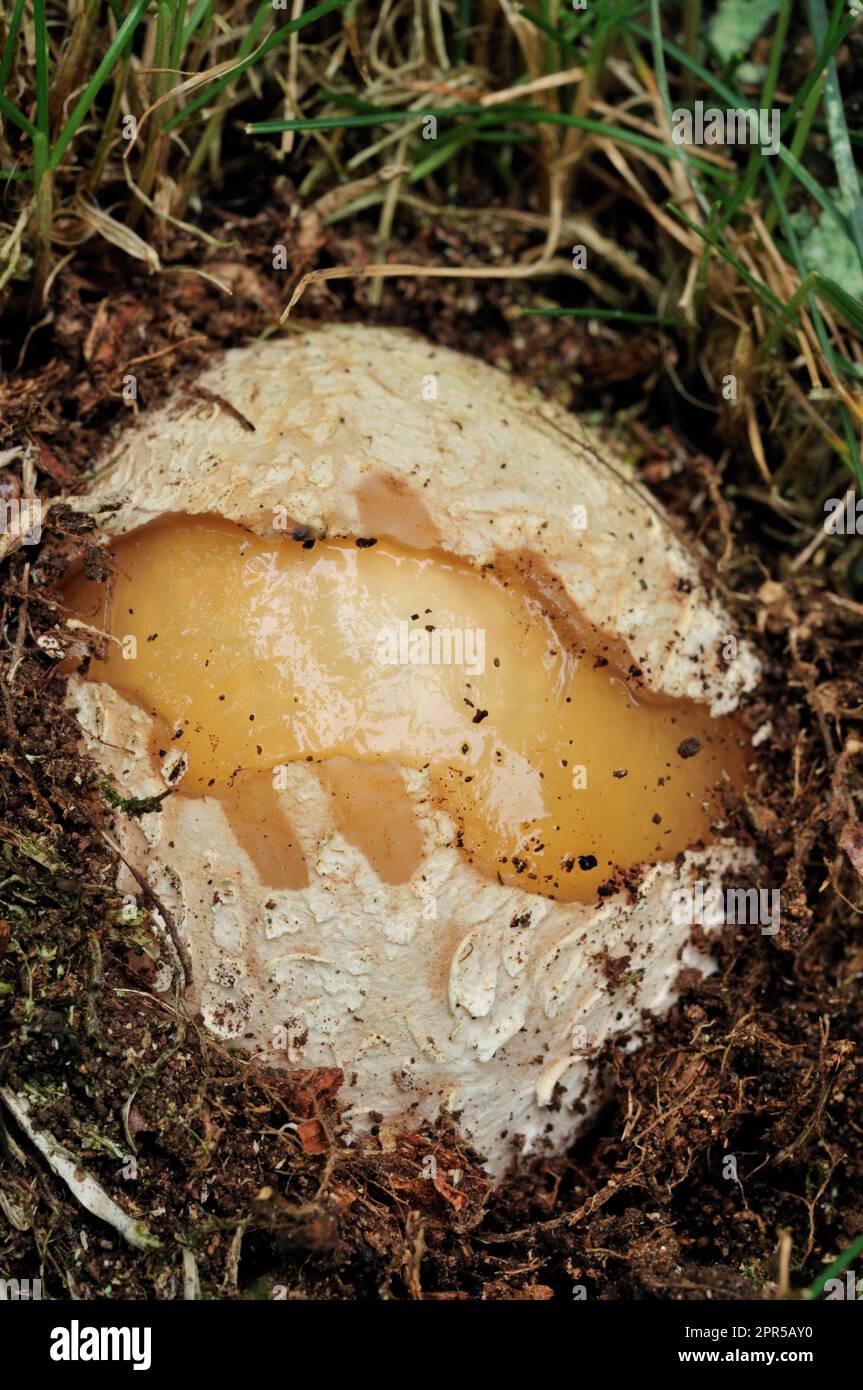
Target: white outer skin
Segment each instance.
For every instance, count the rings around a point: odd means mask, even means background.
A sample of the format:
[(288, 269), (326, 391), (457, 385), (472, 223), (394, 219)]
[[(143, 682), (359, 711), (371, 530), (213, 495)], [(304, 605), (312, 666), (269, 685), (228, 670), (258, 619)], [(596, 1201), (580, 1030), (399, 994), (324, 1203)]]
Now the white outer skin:
[[(565, 1148), (595, 1108), (599, 1079), (590, 1060), (609, 1037), (637, 1029), (643, 1010), (667, 1012), (682, 965), (711, 966), (669, 914), (673, 889), (742, 865), (750, 854), (728, 843), (646, 871), (635, 903), (622, 893), (598, 907), (559, 903), (484, 879), (454, 847), (455, 825), (431, 805), (423, 773), (402, 772), (425, 837), (425, 859), (409, 884), (382, 885), (362, 855), (335, 831), (313, 770), (299, 762), (288, 767), (285, 809), (305, 851), (311, 881), (306, 889), (275, 891), (262, 884), (215, 800), (168, 797), (160, 814), (121, 819), (116, 832), (126, 853), (174, 914), (194, 960), (194, 996), (213, 1031), (260, 1048), (272, 1065), (344, 1067), (348, 1115), (357, 1130), (380, 1118), (414, 1129), (449, 1111), (499, 1178), (517, 1149)], [(400, 478), (420, 497), (449, 551), (482, 565), (500, 551), (531, 550), (560, 581), (585, 619), (626, 642), (652, 690), (711, 703), (714, 714), (730, 711), (758, 679), (758, 659), (741, 645), (729, 667), (718, 660), (718, 642), (731, 631), (728, 617), (702, 590), (697, 565), (648, 494), (627, 479), (625, 467), (577, 420), (494, 369), (400, 331), (340, 325), (227, 353), (198, 383), (228, 401), (256, 425), (252, 435), (215, 402), (173, 400), (122, 436), (114, 465), (78, 506), (122, 505), (100, 519), (106, 536), (128, 531), (165, 512), (215, 512), (269, 536), (278, 506), (296, 522), (333, 535), (363, 535), (355, 488), (370, 471)], [(163, 791), (147, 757), (151, 719), (107, 686), (72, 679), (69, 689), (90, 746), (127, 796)], [(629, 956), (626, 979), (614, 987), (602, 967), (602, 955)], [(587, 506), (588, 527), (574, 531), (569, 520), (575, 504)], [(423, 382), (437, 378), (437, 400), (422, 400)]]

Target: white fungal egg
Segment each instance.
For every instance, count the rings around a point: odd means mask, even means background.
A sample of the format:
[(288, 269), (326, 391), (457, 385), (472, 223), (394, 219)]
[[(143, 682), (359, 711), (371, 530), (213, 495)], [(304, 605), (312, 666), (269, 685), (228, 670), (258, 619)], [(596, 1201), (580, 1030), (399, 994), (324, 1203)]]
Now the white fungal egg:
[(585, 1124), (602, 1088), (595, 1057), (610, 1038), (632, 1044), (646, 1011), (667, 1011), (683, 966), (710, 968), (674, 895), (744, 864), (750, 853), (724, 833), (721, 788), (742, 784), (745, 761), (731, 713), (758, 678), (758, 662), (704, 586), (696, 556), (606, 441), (502, 372), (401, 331), (337, 325), (228, 352), (196, 384), (128, 430), (82, 504), (94, 514), (117, 565), (109, 584), (72, 579), (66, 595), (73, 620), (109, 634), (100, 657), (68, 682), (90, 748), (124, 797), (164, 796), (159, 813), (117, 814), (114, 833), (130, 866), (153, 890), (192, 963), (189, 1000), (213, 1031), (289, 1068), (339, 1067), (354, 1133), (382, 1120), (413, 1130), (449, 1113), (499, 1176), (515, 1152), (565, 1146)]

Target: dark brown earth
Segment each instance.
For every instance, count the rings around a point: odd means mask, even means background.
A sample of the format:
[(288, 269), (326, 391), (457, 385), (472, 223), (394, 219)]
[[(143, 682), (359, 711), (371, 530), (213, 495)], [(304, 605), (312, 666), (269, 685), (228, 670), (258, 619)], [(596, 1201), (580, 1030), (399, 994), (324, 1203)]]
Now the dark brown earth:
[[(611, 414), (640, 473), (689, 536), (698, 538), (737, 626), (765, 655), (765, 680), (744, 713), (751, 731), (770, 721), (757, 783), (738, 812), (782, 901), (782, 931), (771, 938), (750, 927), (726, 928), (715, 947), (720, 969), (709, 981), (688, 980), (679, 1006), (638, 1053), (608, 1056), (616, 1087), (594, 1130), (567, 1157), (530, 1166), (493, 1192), (456, 1135), (374, 1136), (360, 1152), (341, 1143), (337, 1072), (268, 1073), (224, 1049), (147, 991), (158, 946), (143, 898), (137, 924), (119, 923), (115, 858), (100, 834), (111, 813), (96, 771), (81, 758), (55, 660), (36, 644), (55, 621), (54, 590), (70, 546), (98, 568), (83, 522), (58, 505), (49, 514), (42, 548), (21, 548), (2, 569), (0, 812), (0, 1086), (35, 1085), (45, 1098), (39, 1119), (128, 1210), (143, 1212), (161, 1247), (142, 1255), (81, 1209), (13, 1123), (0, 1132), (0, 1188), (15, 1217), (0, 1243), (2, 1268), (43, 1277), (45, 1297), (180, 1297), (184, 1250), (191, 1253), (204, 1296), (360, 1299), (571, 1299), (578, 1284), (593, 1298), (768, 1298), (802, 1289), (863, 1230), (863, 1103), (853, 1060), (861, 1039), (863, 832), (853, 810), (859, 794), (862, 606), (852, 597), (853, 567), (839, 585), (822, 551), (792, 574), (792, 532), (728, 419), (708, 433), (672, 396), (653, 337), (630, 330), (595, 341), (584, 323), (517, 316), (536, 295), (524, 282), (385, 280), (379, 309), (369, 307), (369, 283), (350, 279), (309, 288), (295, 314), (302, 321), (348, 318), (412, 325), (437, 341), (511, 368), (576, 409)], [(91, 240), (54, 280), (49, 310), (22, 335), (23, 301), (8, 301), (0, 332), (6, 378), (0, 385), (0, 450), (30, 443), (41, 497), (72, 489), (101, 452), (106, 431), (125, 422), (121, 377), (136, 373), (143, 411), (219, 349), (245, 342), (275, 322), (294, 278), (310, 267), (374, 259), (363, 228), (327, 230), (311, 212), (291, 220), (292, 188), (279, 179), (276, 200), (255, 216), (226, 206), (211, 212), (210, 231), (232, 245), (210, 249), (191, 239), (160, 248), (166, 264), (202, 267), (235, 290), (232, 299), (194, 272), (149, 277), (118, 251)], [(407, 207), (389, 252), (394, 260), (488, 262), (493, 253), (516, 260), (527, 242), (520, 231), (446, 225)], [(274, 243), (287, 244), (293, 279), (270, 268)], [(423, 1157), (437, 1154), (438, 1179), (424, 1177)], [(1, 475), (13, 489), (21, 477), (17, 462)], [(153, 1061), (145, 1071), (131, 1057), (147, 1048)], [(724, 477), (713, 463), (732, 448)]]

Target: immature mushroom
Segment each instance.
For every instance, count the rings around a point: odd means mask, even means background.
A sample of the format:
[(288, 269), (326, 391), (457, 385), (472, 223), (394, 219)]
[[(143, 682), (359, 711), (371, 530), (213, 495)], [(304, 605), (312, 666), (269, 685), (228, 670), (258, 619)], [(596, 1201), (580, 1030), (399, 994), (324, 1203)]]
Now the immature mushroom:
[(85, 499), (118, 556), (111, 609), (76, 581), (69, 602), (96, 628), (111, 623), (110, 661), (70, 680), (70, 695), (94, 752), (125, 797), (167, 795), (158, 814), (117, 818), (123, 855), (169, 913), (193, 960), (193, 995), (213, 1031), (262, 1051), (271, 1065), (342, 1067), (350, 1124), (359, 1131), (381, 1120), (416, 1129), (447, 1111), (500, 1175), (515, 1150), (565, 1145), (584, 1124), (601, 1086), (594, 1059), (607, 1038), (637, 1033), (644, 1010), (667, 1010), (682, 966), (710, 966), (670, 911), (673, 890), (744, 863), (748, 851), (707, 831), (720, 810), (710, 791), (723, 764), (739, 779), (741, 762), (722, 717), (757, 680), (758, 662), (742, 643), (726, 661), (730, 620), (704, 590), (695, 557), (604, 439), (499, 371), (400, 331), (339, 325), (227, 353), (189, 390), (130, 429)]

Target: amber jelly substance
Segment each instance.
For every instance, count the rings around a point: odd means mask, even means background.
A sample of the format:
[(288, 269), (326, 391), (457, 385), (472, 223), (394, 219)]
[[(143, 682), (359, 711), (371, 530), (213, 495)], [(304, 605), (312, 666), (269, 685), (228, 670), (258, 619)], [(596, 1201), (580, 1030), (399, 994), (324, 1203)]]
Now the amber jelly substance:
[(461, 850), (484, 876), (563, 900), (590, 901), (619, 868), (670, 859), (682, 849), (709, 841), (719, 805), (715, 790), (723, 776), (740, 786), (744, 761), (732, 722), (713, 720), (702, 706), (647, 697), (606, 655), (608, 644), (585, 628), (564, 643), (546, 607), (524, 583), (436, 551), (409, 550), (391, 541), (262, 539), (221, 518), (172, 516), (115, 541), (116, 573), (106, 585), (73, 578), (65, 590), (70, 612), (114, 637), (87, 677), (106, 682), (157, 720), (156, 755), (178, 746), (189, 757), (177, 795), (219, 797), (266, 883), (293, 888), (308, 880), (304, 855), (273, 786), (273, 769), (299, 759), (311, 763), (332, 801), (333, 822), (387, 883), (405, 882), (423, 861), (423, 838), (399, 768), (427, 769), (430, 795), (456, 820)]

